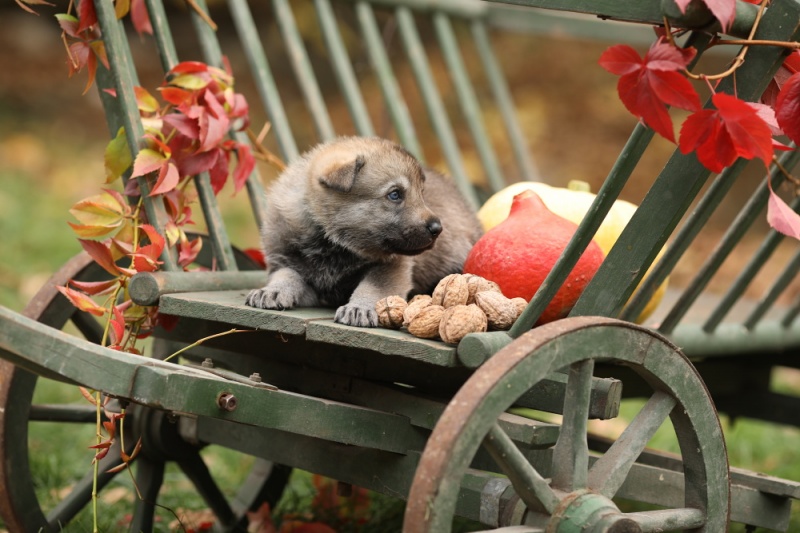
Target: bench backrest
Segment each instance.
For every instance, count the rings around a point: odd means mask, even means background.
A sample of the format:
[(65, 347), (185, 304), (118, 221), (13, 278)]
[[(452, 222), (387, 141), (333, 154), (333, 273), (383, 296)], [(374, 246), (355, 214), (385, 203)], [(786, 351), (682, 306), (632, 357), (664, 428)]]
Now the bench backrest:
[[(468, 199), (477, 206), (486, 195), (506, 185), (508, 175), (515, 180), (538, 180), (489, 32), (495, 6), (476, 0), (364, 0), (295, 2), (272, 0), (268, 9), (239, 0), (226, 1), (247, 65), (233, 65), (239, 80), (249, 71), (261, 102), (249, 102), (270, 120), (275, 148), (288, 161), (313, 144), (341, 134), (380, 135), (396, 139), (422, 160), (440, 156)], [(658, 286), (670, 273), (746, 165), (740, 160), (720, 174), (702, 196), (698, 196), (710, 174), (694, 157), (676, 151), (653, 184), (637, 212), (571, 314), (617, 316), (630, 320), (637, 316)], [(639, 124), (608, 175), (588, 216), (545, 284), (511, 332), (515, 336), (530, 328), (573, 266), (624, 187), (654, 134)], [(127, 38), (111, 7), (100, 0), (96, 5), (112, 69), (112, 80), (100, 81), (116, 88), (118, 98), (103, 95), (112, 131), (124, 125), (133, 154), (141, 147), (142, 129), (132, 88), (137, 82)], [(674, 335), (685, 314), (767, 203), (766, 181), (749, 201), (726, 236), (662, 322), (661, 331)], [(535, 7), (583, 12), (605, 17), (658, 25), (663, 16), (660, 1), (625, 2), (607, 1), (527, 0), (520, 2)], [(741, 99), (757, 100), (782, 60), (784, 51), (771, 47), (752, 48), (746, 65), (736, 74), (736, 91)], [(197, 186), (218, 269), (236, 270), (234, 254), (206, 175), (197, 177)], [(686, 326), (710, 333), (716, 329), (782, 237), (770, 231), (762, 248), (704, 324)], [(800, 6), (795, 2), (775, 2), (760, 22), (758, 39), (797, 40)], [(173, 35), (161, 0), (147, 0), (160, 59), (165, 72), (179, 61), (174, 42), (189, 40), (189, 35)], [(190, 13), (200, 56), (183, 57), (221, 66), (226, 51), (212, 28), (198, 14)], [(788, 284), (798, 263), (796, 258), (744, 324), (752, 330)], [(396, 30), (408, 62), (414, 83), (398, 77), (385, 34), (387, 28)], [(255, 172), (246, 182), (256, 222), (262, 221), (266, 209), (260, 177)], [(278, 58), (291, 66), (295, 91), (287, 94), (285, 80), (278, 79), (271, 65)], [(732, 31), (744, 34), (752, 23), (754, 9), (742, 9)], [(327, 104), (333, 98), (343, 98), (350, 117), (331, 117)], [(658, 252), (671, 236), (672, 245), (644, 284), (638, 286)], [(308, 120), (293, 123), (286, 109), (297, 106), (299, 92)], [(146, 207), (151, 221), (163, 220), (163, 205), (148, 199)], [(478, 164), (466, 170), (463, 155), (465, 145), (477, 154)], [(332, 73), (337, 87), (320, 87), (320, 68)], [(308, 51), (313, 44), (324, 47), (327, 57), (321, 65)], [(423, 120), (409, 111), (409, 102), (421, 100), (427, 119)], [(689, 43), (703, 50), (709, 37), (700, 32), (689, 37)], [(793, 323), (800, 310), (800, 302), (780, 320), (786, 326)], [(790, 169), (797, 163), (797, 151), (785, 154), (783, 165)], [(695, 200), (697, 205), (678, 232), (677, 226)], [(164, 269), (177, 270), (174, 258), (164, 256)], [(431, 58), (434, 53), (444, 69), (432, 67)], [(776, 185), (784, 179), (779, 172), (769, 176)], [(355, 63), (354, 57), (367, 58), (369, 67)], [(720, 89), (729, 91), (732, 78), (727, 78)], [(379, 125), (382, 112), (391, 126)], [(518, 16), (535, 16), (536, 10), (528, 10)], [(451, 86), (453, 95), (440, 89)]]

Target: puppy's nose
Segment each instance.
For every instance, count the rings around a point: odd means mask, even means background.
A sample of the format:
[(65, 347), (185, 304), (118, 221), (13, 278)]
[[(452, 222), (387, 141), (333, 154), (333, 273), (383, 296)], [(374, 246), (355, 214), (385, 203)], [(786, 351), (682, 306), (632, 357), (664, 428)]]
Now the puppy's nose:
[(430, 233), (433, 237), (437, 237), (441, 233), (443, 228), (439, 219), (433, 219), (427, 222), (427, 228)]

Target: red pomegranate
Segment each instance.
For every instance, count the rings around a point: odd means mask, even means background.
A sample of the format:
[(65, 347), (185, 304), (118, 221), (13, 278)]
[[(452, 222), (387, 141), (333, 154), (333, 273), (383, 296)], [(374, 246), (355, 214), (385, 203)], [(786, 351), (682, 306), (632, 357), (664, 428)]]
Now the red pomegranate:
[[(577, 225), (549, 210), (535, 192), (528, 190), (515, 196), (507, 219), (484, 234), (470, 251), (464, 266), (464, 272), (478, 275), (497, 283), (507, 298), (522, 297), (529, 301), (552, 269), (564, 249), (577, 229)], [(593, 239), (539, 320), (538, 325), (565, 317), (570, 311), (604, 259), (604, 253)]]

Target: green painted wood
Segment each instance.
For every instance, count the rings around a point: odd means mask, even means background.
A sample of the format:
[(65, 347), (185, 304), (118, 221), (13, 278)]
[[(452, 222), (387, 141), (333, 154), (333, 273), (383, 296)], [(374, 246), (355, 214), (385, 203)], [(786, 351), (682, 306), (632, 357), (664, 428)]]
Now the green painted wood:
[(376, 75), (386, 108), (390, 116), (400, 143), (421, 161), (425, 160), (424, 153), (419, 143), (409, 111), (393, 71), (380, 30), (375, 19), (375, 15), (371, 4), (363, 0), (358, 0), (355, 6), (356, 13), (365, 42), (367, 52), (373, 69)]
[(594, 363), (592, 359), (572, 364), (569, 369), (567, 387), (565, 392), (562, 425), (558, 441), (553, 449), (553, 464), (552, 485), (565, 493), (587, 488), (588, 448), (586, 438), (590, 400), (591, 382), (594, 370)]
[[(704, 331), (711, 333), (724, 319), (735, 304), (743, 295), (746, 289), (780, 244), (784, 239), (783, 235), (773, 230), (770, 230), (757, 251), (732, 283), (729, 289), (721, 299), (719, 303), (703, 324)], [(800, 208), (800, 200), (795, 199), (793, 206), (794, 210)], [(745, 324), (748, 328), (756, 324)], [(765, 311), (770, 308), (766, 306)]]
[(393, 355), (416, 360), (440, 367), (452, 367), (458, 365), (455, 347), (436, 341), (417, 338), (404, 331), (393, 330), (382, 328), (357, 328), (336, 323), (331, 321), (315, 321), (308, 324), (306, 336), (307, 340), (348, 347), (365, 349), (375, 351), (385, 355)]
[(746, 165), (746, 161), (737, 161), (734, 165), (728, 168), (721, 174), (714, 181), (670, 243), (664, 255), (648, 274), (622, 312), (619, 318), (633, 322), (641, 313), (649, 302), (655, 292), (669, 275), (695, 238), (702, 230), (705, 224), (733, 185), (743, 169)]
[(254, 19), (246, 0), (229, 0), (228, 4), (235, 27), (244, 45), (243, 50), (250, 67), (250, 72), (254, 79), (257, 91), (269, 117), (281, 154), (285, 160), (289, 161), (294, 159), (300, 154), (273, 76), (265, 50), (261, 43)]
[(613, 205), (655, 133), (641, 124), (637, 125), (597, 194), (585, 217), (554, 266), (521, 315), (508, 333), (515, 339), (530, 330), (538, 320), (569, 274), (591, 241), (599, 226)]
[(765, 294), (752, 311), (743, 324), (747, 329), (753, 329), (765, 316), (780, 296), (797, 276), (800, 268), (800, 253), (796, 253)]
[(484, 126), (481, 107), (466, 68), (451, 20), (447, 15), (441, 12), (435, 12), (433, 16), (433, 23), (438, 40), (464, 117), (473, 139), (475, 147), (484, 169), (491, 190), (498, 190), (503, 188), (506, 184), (488, 134)]
[[(140, 118), (133, 86), (138, 85), (135, 67), (121, 21), (117, 20), (113, 4), (99, 0), (95, 0), (95, 7), (99, 22), (104, 36), (103, 40), (110, 65), (120, 111), (119, 115), (126, 132), (128, 145), (131, 154), (134, 158), (144, 143), (144, 131)], [(149, 195), (151, 189), (145, 177), (138, 177), (137, 181), (142, 195), (145, 199), (144, 206), (149, 222), (163, 234), (168, 219), (164, 205), (160, 199), (153, 199)], [(163, 262), (162, 269), (167, 270), (177, 270), (177, 265), (169, 247), (165, 248), (160, 258)]]
[(318, 20), (322, 35), (328, 49), (331, 65), (342, 94), (354, 123), (357, 134), (363, 136), (371, 136), (375, 135), (374, 129), (361, 92), (359, 85), (340, 32), (338, 28), (335, 14), (329, 0), (314, 0)]
[(680, 324), (669, 337), (693, 358), (736, 356), (734, 355), (774, 353), (791, 350), (800, 345), (800, 330), (796, 328), (786, 328), (776, 321), (763, 321), (751, 330), (746, 329), (743, 325), (734, 323), (724, 323), (717, 327), (713, 333), (707, 333), (698, 324)]
[(513, 483), (523, 501), (531, 508), (538, 508), (541, 504), (547, 512), (553, 514), (560, 502), (546, 479), (530, 465), (527, 459), (498, 424), (494, 424), (490, 429), (488, 434), (483, 443), (497, 464)]
[[(407, 7), (413, 11), (422, 13), (441, 12), (464, 18), (472, 18), (485, 16), (487, 12), (487, 6), (484, 2), (477, 0), (367, 0), (373, 5), (392, 8), (397, 7)], [(359, 0), (348, 0), (351, 1), (361, 1)]]
[[(697, 299), (713, 276), (756, 220), (760, 218), (762, 211), (766, 205), (769, 194), (768, 180), (772, 181), (773, 187), (777, 187), (786, 179), (776, 168), (764, 180), (744, 205), (726, 231), (725, 234), (673, 306), (669, 313), (665, 316), (658, 329), (667, 334), (675, 328)], [(792, 155), (795, 163), (797, 159), (797, 154), (784, 154), (783, 163), (792, 162), (785, 157)], [(742, 167), (747, 163), (738, 160), (735, 166)]]
[(277, 311), (258, 309), (245, 305), (244, 301), (247, 291), (235, 290), (237, 291), (193, 292), (163, 295), (160, 300), (160, 312), (171, 315), (196, 318), (238, 326), (294, 335), (304, 335), (310, 321), (333, 318), (334, 311), (330, 309), (308, 308), (286, 311)]
[(336, 134), (317, 80), (300, 33), (298, 29), (290, 3), (286, 0), (273, 0), (273, 8), (287, 51), (290, 61), (305, 101), (321, 141), (333, 140)]
[[(407, 418), (370, 409), (278, 390), (271, 390), (223, 379), (205, 371), (117, 351), (91, 344), (0, 307), (0, 352), (3, 358), (14, 361), (25, 360), (29, 367), (39, 367), (58, 372), (66, 380), (70, 380), (86, 387), (162, 410), (226, 419), (240, 423), (294, 432), (347, 444), (403, 453), (418, 439)], [(232, 411), (222, 410), (217, 401), (223, 393), (237, 397), (237, 407)]]
[(476, 192), (472, 186), (466, 172), (452, 126), (446, 113), (444, 105), (427, 58), (426, 51), (416, 25), (412, 11), (406, 6), (399, 6), (396, 11), (396, 16), (402, 41), (408, 57), (434, 131), (440, 142), (444, 156), (451, 174), (468, 203), (477, 209), (479, 205)]
[(597, 460), (589, 471), (587, 487), (596, 490), (608, 498), (613, 498), (624, 481), (633, 464), (637, 459), (657, 430), (663, 425), (676, 403), (674, 398), (663, 392), (657, 391), (650, 398), (647, 403), (604, 455)]
[(502, 117), (505, 128), (514, 157), (520, 170), (521, 181), (540, 181), (540, 175), (529, 152), (524, 135), (517, 119), (517, 114), (512, 100), (511, 93), (494, 52), (484, 20), (476, 20), (471, 22), (470, 27), (473, 39), (497, 107)]
[(264, 286), (266, 282), (266, 271), (250, 271), (240, 272), (218, 271), (213, 272), (199, 271), (192, 272), (144, 272), (136, 274), (130, 281), (128, 288), (131, 299), (139, 305), (156, 305), (162, 295), (167, 294), (185, 292), (199, 292), (254, 289)]
[[(650, 25), (662, 25), (665, 12), (660, 0), (629, 1), (609, 0), (488, 0), (494, 2), (547, 9), (595, 15), (600, 18), (640, 23)], [(753, 6), (741, 1), (737, 0), (736, 9), (736, 19), (730, 31), (733, 35), (746, 36), (752, 26), (755, 19), (756, 11)], [(685, 17), (668, 11), (671, 15), (673, 26), (701, 30), (714, 20), (703, 12), (694, 12)]]
[[(668, 391), (679, 407), (672, 411), (671, 418), (686, 466), (686, 490), (676, 508), (690, 507), (703, 510), (709, 530), (725, 530), (728, 513), (728, 469), (721, 428), (710, 398), (697, 371), (670, 343), (653, 332), (627, 323), (594, 317), (580, 317), (546, 324), (518, 339), (477, 370), (449, 405), (429, 440), (420, 462), (406, 509), (406, 525), (418, 531), (448, 531), (455, 508), (459, 481), (492, 425), (497, 414), (527, 389), (557, 368), (584, 361), (615, 362), (644, 376), (656, 390)], [(554, 468), (563, 466), (553, 453), (551, 470), (539, 472), (544, 477), (555, 476)], [(581, 378), (579, 370), (575, 389), (585, 390)], [(619, 350), (618, 346), (628, 346), (627, 350)]]
[[(649, 266), (692, 202), (710, 174), (697, 160), (694, 155), (684, 155), (676, 151), (659, 176), (571, 312), (571, 316), (590, 315), (616, 316), (645, 274)], [(747, 64), (737, 72), (735, 83), (738, 96), (745, 100), (755, 100), (760, 96), (782, 61), (784, 52), (767, 47), (757, 47), (749, 51)], [(800, 6), (792, 4), (775, 5), (763, 16), (756, 38), (763, 39), (796, 40), (800, 33)], [(734, 81), (727, 77), (720, 85), (720, 90), (732, 93)]]

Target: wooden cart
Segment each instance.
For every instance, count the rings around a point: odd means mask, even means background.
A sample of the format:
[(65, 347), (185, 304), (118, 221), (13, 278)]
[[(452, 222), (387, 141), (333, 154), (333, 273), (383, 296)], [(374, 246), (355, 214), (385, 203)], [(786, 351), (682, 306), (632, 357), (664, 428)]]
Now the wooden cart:
[[(57, 531), (91, 501), (94, 477), (90, 469), (53, 510), (43, 511), (37, 499), (28, 446), (28, 425), (40, 421), (95, 423), (95, 407), (41, 405), (32, 400), (37, 380), (45, 378), (100, 391), (128, 408), (126, 444), (144, 442), (134, 468), (142, 495), (133, 512), (131, 531), (150, 531), (166, 462), (177, 463), (216, 515), (220, 531), (247, 530), (247, 512), (279, 497), (292, 467), (407, 499), (404, 532), (449, 532), (454, 515), (470, 518), (493, 530), (625, 532), (680, 530), (724, 532), (730, 521), (786, 531), (792, 500), (800, 495), (799, 483), (730, 468), (717, 411), (797, 425), (798, 399), (770, 391), (770, 371), (777, 366), (797, 367), (800, 303), (785, 309), (774, 304), (797, 272), (798, 254), (762, 301), (750, 305), (741, 295), (783, 237), (771, 231), (726, 294), (688, 314), (725, 258), (761, 213), (767, 199), (767, 179), (776, 185), (784, 178), (772, 172), (746, 201), (731, 228), (654, 328), (631, 323), (701, 230), (746, 164), (740, 160), (713, 179), (694, 157), (675, 151), (569, 318), (530, 329), (627, 182), (654, 133), (639, 124), (607, 176), (587, 217), (545, 284), (510, 331), (469, 335), (457, 346), (412, 337), (404, 331), (353, 328), (334, 323), (332, 309), (261, 310), (244, 306), (246, 290), (262, 285), (265, 272), (231, 244), (206, 175), (195, 179), (209, 232), (199, 261), (214, 271), (184, 273), (168, 257), (161, 272), (137, 275), (129, 289), (134, 301), (180, 318), (174, 330), (158, 330), (150, 358), (99, 347), (103, 329), (94, 317), (75, 308), (55, 289), (71, 279), (98, 281), (109, 276), (84, 253), (68, 263), (43, 288), (21, 315), (0, 308), (0, 425), (0, 511), (11, 531)], [(607, 19), (660, 25), (668, 2), (517, 0), (525, 10), (470, 0), (315, 0), (300, 7), (285, 0), (272, 0), (269, 7), (227, 0), (234, 31), (216, 32), (196, 13), (166, 8), (160, 0), (147, 0), (160, 65), (165, 71), (186, 58), (221, 66), (223, 55), (244, 60), (232, 66), (238, 80), (251, 79), (259, 98), (249, 103), (268, 116), (280, 155), (290, 161), (310, 143), (342, 134), (374, 135), (375, 94), (391, 123), (391, 135), (422, 159), (432, 148), (420, 140), (434, 137), (448, 169), (473, 204), (505, 185), (504, 175), (537, 179), (490, 36), (497, 21), (536, 22), (550, 10), (570, 10)], [(140, 150), (143, 131), (133, 89), (139, 73), (153, 67), (137, 38), (129, 42), (110, 1), (94, 2), (111, 69), (97, 72), (105, 107), (111, 134), (124, 127), (132, 154)], [(198, 451), (210, 443), (260, 458), (234, 496), (222, 492)], [(754, 48), (736, 78), (738, 96), (751, 101), (761, 95), (783, 57), (781, 48)], [(800, 29), (800, 2), (775, 0), (759, 25), (759, 39), (796, 40)], [(646, 399), (618, 440), (604, 440), (586, 432), (589, 419), (616, 419), (623, 395)], [(399, 79), (381, 27), (393, 26), (414, 80)], [(660, 453), (646, 447), (657, 429), (672, 426), (681, 454)], [(463, 144), (472, 146), (485, 176), (485, 187), (472, 188), (462, 155)], [(256, 172), (246, 182), (257, 224), (267, 208)], [(99, 491), (117, 474), (107, 472), (121, 462), (119, 443), (100, 463)], [(179, 363), (159, 359), (233, 326), (254, 332), (216, 338), (182, 352)], [(560, 423), (547, 423), (508, 412), (514, 406), (563, 415)], [(673, 26), (702, 30), (709, 22), (703, 14), (677, 18), (667, 7)], [(732, 31), (742, 33), (752, 26), (756, 6), (742, 4)], [(325, 103), (332, 93), (345, 101), (350, 117), (331, 118)], [(272, 63), (289, 64), (295, 80), (276, 79)], [(150, 220), (162, 220), (160, 200), (146, 199)], [(417, 97), (428, 118), (412, 117), (406, 102)], [(640, 287), (640, 280), (668, 239), (671, 245)], [(648, 503), (635, 512), (619, 510), (619, 499)], [(306, 119), (289, 118), (287, 102), (304, 108)], [(454, 95), (440, 92), (441, 75), (451, 78)], [(700, 49), (709, 37), (699, 30), (688, 38)], [(782, 166), (793, 169), (800, 153), (785, 153)], [(309, 54), (308, 39), (325, 48), (326, 54)], [(728, 318), (733, 305), (745, 309), (744, 319)], [(498, 143), (518, 167), (496, 155)], [(417, 133), (429, 122), (432, 133)], [(435, 49), (439, 63), (428, 62)]]

